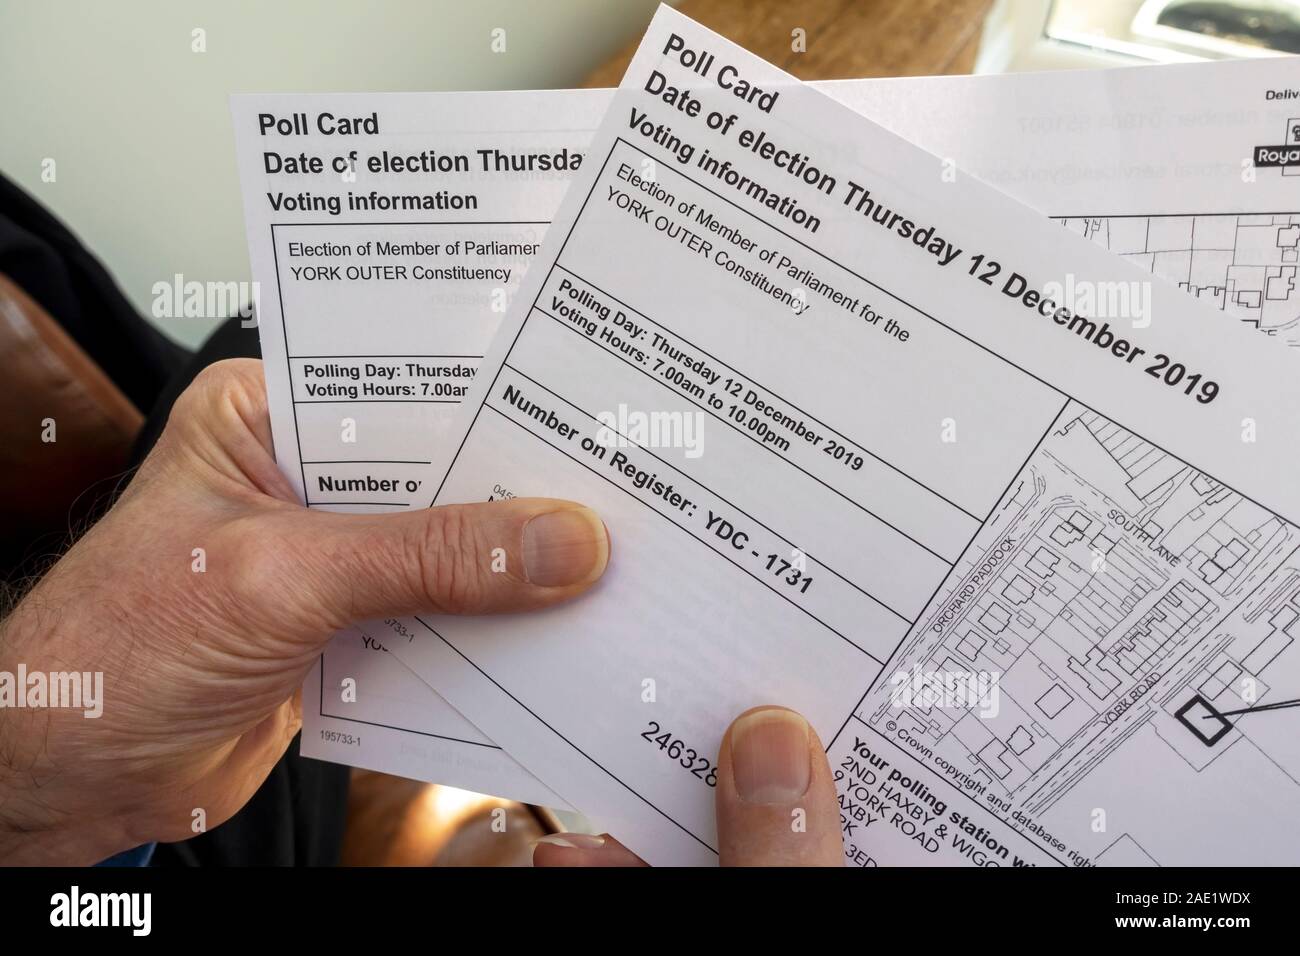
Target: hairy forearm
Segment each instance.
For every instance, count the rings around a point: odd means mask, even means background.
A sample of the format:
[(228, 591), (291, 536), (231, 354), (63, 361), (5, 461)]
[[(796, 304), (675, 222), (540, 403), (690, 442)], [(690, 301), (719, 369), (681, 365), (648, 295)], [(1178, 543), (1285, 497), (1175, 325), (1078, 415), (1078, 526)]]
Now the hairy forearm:
[(62, 766), (50, 745), (62, 728), (56, 725), (70, 719), (85, 719), (50, 706), (56, 702), (46, 697), (42, 706), (33, 706), (25, 697), (28, 689), (18, 679), (20, 671), (35, 673), (50, 666), (43, 652), (52, 644), (51, 627), (59, 627), (62, 616), (40, 587), (14, 606), (0, 623), (0, 706), (0, 865), (90, 865), (132, 845), (124, 829), (110, 815), (87, 811), (81, 801), (68, 801), (68, 788), (78, 786), (79, 768)]

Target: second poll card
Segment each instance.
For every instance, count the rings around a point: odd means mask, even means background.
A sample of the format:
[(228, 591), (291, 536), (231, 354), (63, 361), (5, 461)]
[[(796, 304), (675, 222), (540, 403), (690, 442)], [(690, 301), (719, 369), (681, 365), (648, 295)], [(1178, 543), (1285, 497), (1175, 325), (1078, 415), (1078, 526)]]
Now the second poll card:
[[(603, 514), (615, 541), (611, 569), (592, 595), (504, 628), (493, 622), (431, 618), (390, 648), (528, 768), (654, 863), (706, 862), (717, 857), (712, 802), (719, 739), (729, 720), (750, 706), (777, 701), (804, 712), (828, 746), (840, 779), (848, 852), (858, 861), (1083, 865), (1114, 855), (1188, 862), (1221, 858), (1221, 833), (1265, 859), (1287, 841), (1273, 828), (1296, 798), (1294, 745), (1262, 714), (1248, 730), (1232, 715), (1270, 691), (1259, 672), (1294, 648), (1284, 627), (1296, 590), (1300, 489), (1291, 440), (1300, 425), (1300, 387), (1288, 352), (984, 185), (668, 9), (660, 9), (466, 400), (437, 502), (481, 500), (494, 490), (580, 499)], [(1161, 804), (1162, 784), (1132, 794), (1137, 766), (1167, 771), (1180, 799)], [(1130, 290), (1130, 314), (1107, 314), (1097, 297)], [(964, 707), (934, 698), (965, 671)], [(1095, 810), (1128, 810), (1100, 829)]]

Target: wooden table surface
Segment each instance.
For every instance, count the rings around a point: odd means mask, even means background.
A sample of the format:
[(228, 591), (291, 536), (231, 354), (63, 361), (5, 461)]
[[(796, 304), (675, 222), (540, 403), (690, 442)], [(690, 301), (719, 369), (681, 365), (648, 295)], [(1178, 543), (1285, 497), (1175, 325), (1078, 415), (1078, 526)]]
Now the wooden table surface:
[[(968, 73), (973, 67), (983, 21), (994, 0), (751, 0), (684, 0), (676, 9), (803, 80)], [(617, 86), (640, 38), (588, 76), (585, 85), (589, 87)], [(801, 27), (806, 38), (804, 52), (793, 50), (792, 32)]]

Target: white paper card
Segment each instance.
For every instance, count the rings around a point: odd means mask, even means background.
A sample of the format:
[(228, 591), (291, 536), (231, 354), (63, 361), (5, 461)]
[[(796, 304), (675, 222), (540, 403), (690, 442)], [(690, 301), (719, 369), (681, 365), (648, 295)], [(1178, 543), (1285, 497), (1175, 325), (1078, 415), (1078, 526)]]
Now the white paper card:
[[(856, 115), (667, 9), (657, 15), (548, 239), (462, 409), (463, 438), (437, 501), (476, 500), (493, 490), (576, 497), (598, 508), (623, 546), (601, 587), (577, 604), (518, 621), (508, 634), (481, 621), (426, 620), (436, 636), (391, 647), (497, 741), (654, 862), (704, 862), (714, 854), (709, 774), (722, 727), (745, 706), (777, 699), (809, 715), (862, 799), (880, 814), (871, 854), (893, 861), (960, 861), (971, 838), (1002, 862), (1071, 863), (1138, 848), (1154, 859), (1220, 861), (1189, 806), (1162, 807), (1140, 834), (1096, 832), (1078, 807), (1105, 762), (1123, 792), (1133, 788), (1133, 769), (1163, 758), (1171, 769), (1191, 766), (1215, 807), (1229, 786), (1243, 809), (1236, 850), (1266, 857), (1279, 842), (1255, 829), (1294, 797), (1279, 785), (1241, 793), (1242, 765), (1278, 781), (1286, 743), (1261, 757), (1222, 711), (1244, 693), (1231, 666), (1274, 666), (1291, 642), (1247, 626), (1287, 618), (1299, 492), (1289, 438), (1300, 422), (1290, 355), (974, 180)], [(889, 674), (914, 663), (1003, 674), (1001, 717), (890, 702)], [(703, 423), (702, 440), (646, 449), (607, 433), (639, 428), (651, 413)], [(1124, 286), (1139, 290), (1142, 311), (1103, 319), (1097, 294)], [(1210, 743), (1206, 722), (1230, 725)], [(653, 74), (678, 91), (667, 103)], [(683, 758), (655, 743), (664, 733)]]

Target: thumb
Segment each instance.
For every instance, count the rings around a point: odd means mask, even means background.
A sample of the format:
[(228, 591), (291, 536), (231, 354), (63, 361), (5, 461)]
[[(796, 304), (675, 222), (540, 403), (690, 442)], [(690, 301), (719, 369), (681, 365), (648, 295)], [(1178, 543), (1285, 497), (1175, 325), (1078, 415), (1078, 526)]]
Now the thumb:
[(716, 800), (720, 861), (723, 866), (843, 866), (843, 854), (838, 803), (830, 767), (817, 734), (800, 714), (784, 708), (768, 706), (745, 711), (729, 728), (720, 747)]
[(277, 535), (260, 534), (257, 538), (275, 540), (274, 555), (264, 557), (265, 576), (259, 591), (278, 603), (279, 613), (295, 616), (301, 629), (313, 634), (363, 620), (418, 613), (482, 614), (542, 608), (574, 597), (588, 589), (604, 572), (610, 553), (608, 532), (597, 513), (574, 502), (542, 498), (516, 498), (498, 502), (441, 506), (402, 514), (348, 515), (295, 508), (281, 514), (285, 527)]

